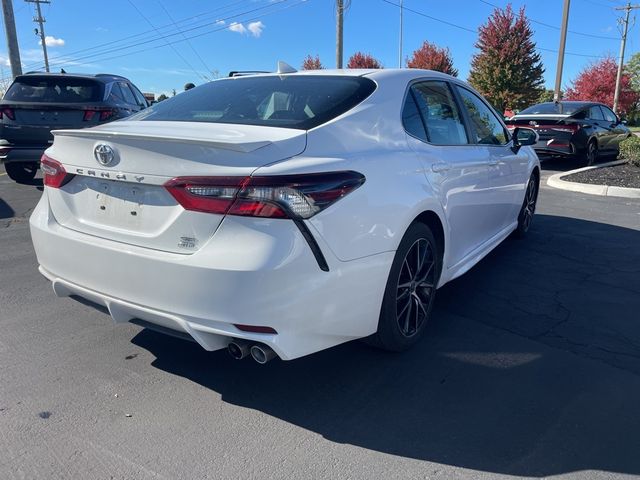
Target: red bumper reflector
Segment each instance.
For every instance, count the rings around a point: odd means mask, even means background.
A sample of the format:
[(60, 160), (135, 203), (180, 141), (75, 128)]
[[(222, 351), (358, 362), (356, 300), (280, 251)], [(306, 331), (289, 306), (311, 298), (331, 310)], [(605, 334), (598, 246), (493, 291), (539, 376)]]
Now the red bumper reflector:
[(235, 327), (242, 331), (256, 333), (277, 334), (276, 330), (270, 327), (266, 326), (257, 326), (237, 324), (234, 324)]

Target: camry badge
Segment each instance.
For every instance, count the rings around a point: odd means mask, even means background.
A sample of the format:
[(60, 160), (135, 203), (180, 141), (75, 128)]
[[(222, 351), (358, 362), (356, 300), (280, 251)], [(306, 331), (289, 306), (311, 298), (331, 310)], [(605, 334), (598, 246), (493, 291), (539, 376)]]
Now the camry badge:
[(94, 156), (97, 161), (103, 166), (107, 166), (112, 163), (115, 158), (115, 153), (112, 147), (108, 145), (104, 144), (97, 144), (94, 149)]

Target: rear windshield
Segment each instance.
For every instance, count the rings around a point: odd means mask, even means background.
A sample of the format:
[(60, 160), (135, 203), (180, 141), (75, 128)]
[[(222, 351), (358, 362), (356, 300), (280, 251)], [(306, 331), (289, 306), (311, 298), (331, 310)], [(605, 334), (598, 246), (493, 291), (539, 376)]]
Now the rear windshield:
[(74, 103), (97, 102), (102, 101), (103, 95), (103, 87), (101, 83), (90, 79), (69, 77), (28, 76), (17, 78), (7, 91), (4, 97), (5, 100), (23, 102), (62, 103)]
[(547, 103), (543, 103), (532, 106), (520, 111), (518, 115), (529, 114), (565, 114), (570, 115), (577, 111), (585, 106), (584, 104), (570, 104), (564, 103), (558, 104), (551, 102)]
[(375, 90), (376, 84), (371, 80), (360, 77), (314, 75), (312, 76), (259, 76), (232, 78), (215, 81), (190, 90), (157, 104), (130, 118), (136, 120), (201, 122), (256, 125), (300, 129), (310, 129), (322, 124), (348, 111), (367, 97)]

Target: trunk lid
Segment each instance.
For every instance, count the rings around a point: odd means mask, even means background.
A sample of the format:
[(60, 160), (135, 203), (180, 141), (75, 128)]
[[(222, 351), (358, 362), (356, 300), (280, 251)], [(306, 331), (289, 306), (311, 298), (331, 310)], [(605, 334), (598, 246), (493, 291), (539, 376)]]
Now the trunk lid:
[[(280, 128), (242, 125), (184, 122), (118, 121), (91, 129), (54, 131), (55, 141), (45, 154), (61, 163), (69, 174), (76, 175), (66, 184), (59, 189), (47, 188), (51, 209), (58, 223), (73, 230), (129, 244), (170, 252), (187, 254), (194, 253), (212, 237), (224, 216), (184, 210), (163, 186), (170, 179), (181, 176), (249, 176), (256, 168), (301, 154), (306, 147), (306, 131)], [(102, 166), (93, 155), (97, 145), (107, 145), (114, 153), (113, 162)]]

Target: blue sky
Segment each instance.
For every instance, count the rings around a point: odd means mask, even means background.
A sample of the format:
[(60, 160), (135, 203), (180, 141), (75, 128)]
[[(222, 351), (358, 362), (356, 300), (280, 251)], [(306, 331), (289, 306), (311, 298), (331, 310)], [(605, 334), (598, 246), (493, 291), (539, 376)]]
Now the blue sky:
[[(306, 54), (319, 55), (325, 67), (335, 67), (335, 2), (331, 0), (114, 0), (107, 2), (92, 0), (51, 0), (51, 4), (43, 6), (52, 68), (56, 72), (63, 66), (67, 72), (100, 72), (120, 74), (129, 78), (144, 91), (158, 93), (181, 89), (186, 82), (203, 83), (216, 75), (224, 76), (231, 70), (273, 70), (279, 58), (298, 68)], [(449, 47), (461, 78), (467, 78), (478, 26), (485, 22), (492, 11), (490, 4), (505, 7), (507, 0), (448, 0), (404, 0), (404, 58), (426, 40)], [(591, 61), (608, 54), (617, 57), (620, 46), (616, 7), (624, 4), (624, 0), (572, 0), (563, 81), (564, 86)], [(370, 52), (387, 67), (398, 67), (399, 11), (399, 0), (353, 0), (345, 16), (344, 60), (357, 51)], [(524, 4), (535, 32), (534, 37), (543, 59), (546, 83), (550, 88), (554, 85), (563, 0), (512, 0), (515, 9)], [(34, 33), (34, 6), (19, 0), (13, 1), (23, 66), (28, 70), (42, 69), (43, 64), (39, 40)], [(640, 24), (630, 30), (626, 58), (640, 49)], [(0, 46), (0, 77), (9, 78), (5, 38), (3, 34)]]

